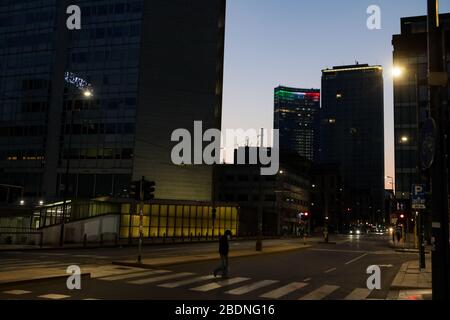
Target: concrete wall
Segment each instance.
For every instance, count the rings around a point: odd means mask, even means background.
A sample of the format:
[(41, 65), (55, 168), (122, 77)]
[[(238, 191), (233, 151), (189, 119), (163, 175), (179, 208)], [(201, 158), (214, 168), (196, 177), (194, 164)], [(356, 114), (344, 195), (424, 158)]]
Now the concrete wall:
[[(74, 243), (76, 244), (83, 243), (84, 239), (85, 234), (88, 242), (96, 242), (100, 243), (103, 237), (103, 242), (113, 242), (116, 236), (119, 232), (120, 219), (120, 215), (106, 215), (84, 220), (68, 223), (65, 226), (64, 238), (66, 243)], [(43, 245), (59, 245), (61, 225), (58, 225), (42, 229), (43, 235)]]

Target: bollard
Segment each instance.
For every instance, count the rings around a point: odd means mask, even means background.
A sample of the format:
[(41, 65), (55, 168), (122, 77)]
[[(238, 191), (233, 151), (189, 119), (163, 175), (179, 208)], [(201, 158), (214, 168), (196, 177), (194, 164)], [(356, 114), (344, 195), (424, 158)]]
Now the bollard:
[(86, 247), (87, 245), (87, 234), (84, 234), (83, 239), (83, 246)]

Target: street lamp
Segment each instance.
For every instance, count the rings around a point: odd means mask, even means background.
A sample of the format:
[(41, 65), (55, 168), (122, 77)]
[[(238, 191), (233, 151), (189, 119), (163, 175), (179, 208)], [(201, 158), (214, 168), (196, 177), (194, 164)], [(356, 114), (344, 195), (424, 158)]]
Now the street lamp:
[[(60, 235), (60, 246), (64, 246), (64, 235), (65, 221), (67, 213), (67, 205), (68, 191), (69, 179), (71, 156), (72, 140), (74, 121), (74, 114), (73, 116), (74, 111), (79, 111), (71, 107), (71, 120), (70, 124), (69, 133), (68, 149), (66, 163), (66, 168), (64, 184), (63, 203), (63, 208), (61, 224)], [(81, 89), (83, 96), (87, 99), (93, 99), (93, 89), (89, 86)], [(64, 118), (66, 121), (67, 110), (64, 110), (65, 114)], [(64, 156), (64, 151), (63, 154)]]
[(395, 65), (392, 71), (392, 74), (394, 78), (398, 78), (402, 76), (403, 74), (403, 68), (396, 66)]

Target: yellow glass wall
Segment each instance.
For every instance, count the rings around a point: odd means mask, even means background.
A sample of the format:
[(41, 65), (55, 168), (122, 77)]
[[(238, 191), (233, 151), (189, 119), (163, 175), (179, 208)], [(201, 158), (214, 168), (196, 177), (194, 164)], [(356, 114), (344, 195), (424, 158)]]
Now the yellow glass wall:
[[(197, 205), (151, 204), (153, 205), (145, 204), (143, 212), (143, 233), (145, 238), (168, 237), (211, 237), (214, 229), (214, 236), (223, 235), (226, 229), (230, 229), (235, 236), (238, 231), (238, 211), (236, 207), (228, 206), (221, 206), (217, 207), (216, 216), (214, 223), (212, 217), (212, 207), (203, 205)], [(120, 234), (121, 238), (139, 238), (139, 226), (140, 220), (138, 208), (134, 207), (129, 204), (123, 204), (121, 210), (121, 223)]]

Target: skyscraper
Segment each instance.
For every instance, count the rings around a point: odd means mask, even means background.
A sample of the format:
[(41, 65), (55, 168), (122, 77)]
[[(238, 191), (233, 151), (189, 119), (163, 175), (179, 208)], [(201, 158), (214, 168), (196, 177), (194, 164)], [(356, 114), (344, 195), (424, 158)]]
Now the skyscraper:
[(317, 137), (316, 122), (320, 107), (320, 89), (303, 89), (278, 86), (275, 90), (275, 119), (274, 128), (279, 129), (280, 139), (280, 148), (282, 151), (293, 152), (310, 160), (313, 161), (315, 156), (315, 148)]
[(340, 170), (343, 187), (345, 205), (358, 216), (376, 219), (380, 218), (384, 210), (384, 118), (383, 85), (383, 70), (381, 66), (370, 66), (366, 64), (356, 64), (358, 65), (341, 66), (328, 69), (322, 71), (322, 105), (320, 113), (320, 151), (319, 158), (321, 163), (334, 164)]
[[(405, 210), (410, 209), (410, 195), (413, 183), (417, 183), (417, 168), (418, 164), (417, 147), (418, 136), (422, 124), (429, 116), (428, 78), (427, 25), (427, 16), (422, 16), (401, 18), (401, 34), (394, 35), (392, 42), (394, 49), (393, 55), (394, 65), (398, 72), (394, 80), (394, 111), (395, 133), (395, 167), (396, 177), (395, 181), (396, 199), (401, 201)], [(441, 24), (445, 30), (447, 42), (450, 42), (450, 13), (440, 15)], [(450, 62), (450, 50), (447, 45), (446, 58)]]
[[(220, 128), (222, 91), (225, 16), (225, 0), (170, 1), (158, 0), (145, 1), (93, 0), (68, 1), (42, 0), (1, 1), (0, 9), (0, 183), (25, 186), (25, 194), (50, 200), (60, 198), (66, 187), (70, 196), (84, 198), (107, 195), (120, 195), (128, 186), (130, 181), (144, 176), (157, 182), (156, 198), (210, 201), (212, 192), (212, 168), (204, 166), (175, 166), (170, 159), (171, 150), (175, 143), (171, 141), (171, 133), (180, 127), (193, 131), (194, 120), (203, 121), (203, 129)], [(66, 10), (69, 5), (78, 5), (81, 10), (81, 30), (69, 30), (66, 26)], [(65, 173), (69, 171), (69, 183), (65, 186)]]

